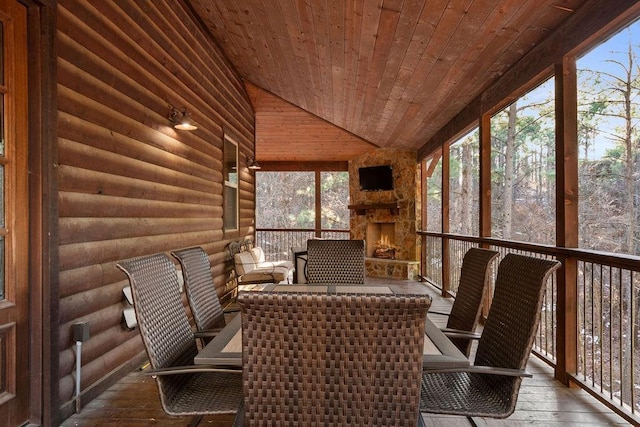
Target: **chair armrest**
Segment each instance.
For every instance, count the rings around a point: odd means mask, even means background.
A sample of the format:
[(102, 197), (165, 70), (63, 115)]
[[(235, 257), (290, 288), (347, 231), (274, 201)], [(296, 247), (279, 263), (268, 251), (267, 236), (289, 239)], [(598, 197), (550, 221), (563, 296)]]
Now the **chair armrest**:
[(423, 374), (438, 373), (468, 373), (481, 374), (496, 375), (507, 376), (524, 377), (529, 378), (533, 375), (524, 370), (484, 366), (470, 366), (468, 367), (452, 368), (430, 369), (423, 369)]
[(232, 427), (243, 427), (245, 426), (244, 417), (245, 410), (244, 409), (244, 399), (242, 399), (239, 407), (234, 420)]
[(199, 338), (215, 337), (222, 329), (223, 328), (212, 328), (214, 329), (200, 330), (194, 332), (194, 337)]
[(213, 372), (242, 373), (242, 370), (237, 368), (236, 369), (213, 365), (191, 365), (187, 366), (180, 366), (156, 369), (146, 369), (142, 372), (144, 375), (155, 376), (198, 373)]
[(481, 334), (478, 333), (448, 328), (442, 328), (440, 329), (448, 338), (456, 338), (472, 340), (477, 340), (481, 338)]
[(434, 311), (428, 311), (428, 314), (433, 314), (445, 316), (449, 316), (449, 313)]
[(276, 271), (276, 267), (274, 263), (270, 262), (266, 262), (262, 263), (253, 263), (254, 269), (250, 271), (254, 272), (256, 271), (261, 272), (267, 274), (271, 274), (275, 272)]

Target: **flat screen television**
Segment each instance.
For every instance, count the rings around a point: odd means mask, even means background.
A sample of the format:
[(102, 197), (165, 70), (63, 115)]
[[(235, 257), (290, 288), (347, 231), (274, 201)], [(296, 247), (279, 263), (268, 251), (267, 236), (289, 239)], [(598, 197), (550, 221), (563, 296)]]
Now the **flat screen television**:
[(359, 182), (361, 191), (384, 191), (393, 190), (393, 174), (391, 165), (381, 165), (379, 166), (363, 167), (359, 168)]

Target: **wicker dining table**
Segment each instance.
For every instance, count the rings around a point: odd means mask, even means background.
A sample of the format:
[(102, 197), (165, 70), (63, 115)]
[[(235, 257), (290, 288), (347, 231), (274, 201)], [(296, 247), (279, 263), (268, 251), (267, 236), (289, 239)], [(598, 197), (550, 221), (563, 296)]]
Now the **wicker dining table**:
[[(231, 320), (194, 358), (194, 364), (221, 365), (233, 367), (242, 367), (242, 337), (241, 316), (238, 315)], [(423, 356), (423, 367), (434, 369), (445, 368), (453, 368), (469, 366), (470, 362), (446, 336), (428, 318), (425, 325), (425, 338)], [(364, 286), (344, 285), (294, 285), (284, 284), (280, 285), (270, 284), (253, 288), (248, 292), (254, 292), (264, 290), (279, 292), (305, 292), (333, 294), (338, 293), (375, 293), (398, 294), (405, 293), (402, 289), (391, 284), (387, 285), (368, 285)]]

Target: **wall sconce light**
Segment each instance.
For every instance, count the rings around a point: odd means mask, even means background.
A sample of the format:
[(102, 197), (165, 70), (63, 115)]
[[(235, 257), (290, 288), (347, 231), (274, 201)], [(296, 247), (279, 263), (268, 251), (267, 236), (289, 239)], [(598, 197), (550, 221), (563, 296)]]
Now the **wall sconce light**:
[(253, 170), (260, 170), (261, 168), (261, 167), (258, 162), (254, 159), (253, 158), (249, 158), (247, 164), (248, 169)]
[(198, 128), (192, 122), (190, 114), (187, 111), (185, 106), (181, 110), (174, 107), (171, 107), (168, 117), (169, 121), (173, 124), (175, 129), (182, 130), (186, 130), (190, 131), (195, 130)]

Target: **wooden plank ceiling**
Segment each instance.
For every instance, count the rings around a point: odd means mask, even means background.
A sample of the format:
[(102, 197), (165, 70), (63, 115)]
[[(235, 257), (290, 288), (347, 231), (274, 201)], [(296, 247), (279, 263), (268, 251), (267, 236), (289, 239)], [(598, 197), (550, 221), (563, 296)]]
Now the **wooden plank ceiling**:
[[(256, 112), (257, 160), (324, 160), (331, 152), (334, 160), (348, 160), (354, 156), (354, 144), (365, 150), (362, 139), (378, 147), (418, 150), (444, 125), (587, 0), (188, 0), (245, 81)], [(264, 100), (266, 92), (347, 132), (334, 132), (334, 140), (327, 140), (327, 127), (310, 128), (283, 137), (282, 129), (263, 127), (262, 112), (274, 106)], [(293, 128), (303, 116), (283, 107), (281, 125)]]
[(375, 148), (372, 144), (300, 108), (295, 106), (247, 81), (246, 87), (255, 111), (256, 129), (256, 158), (260, 161), (336, 161), (348, 160)]

